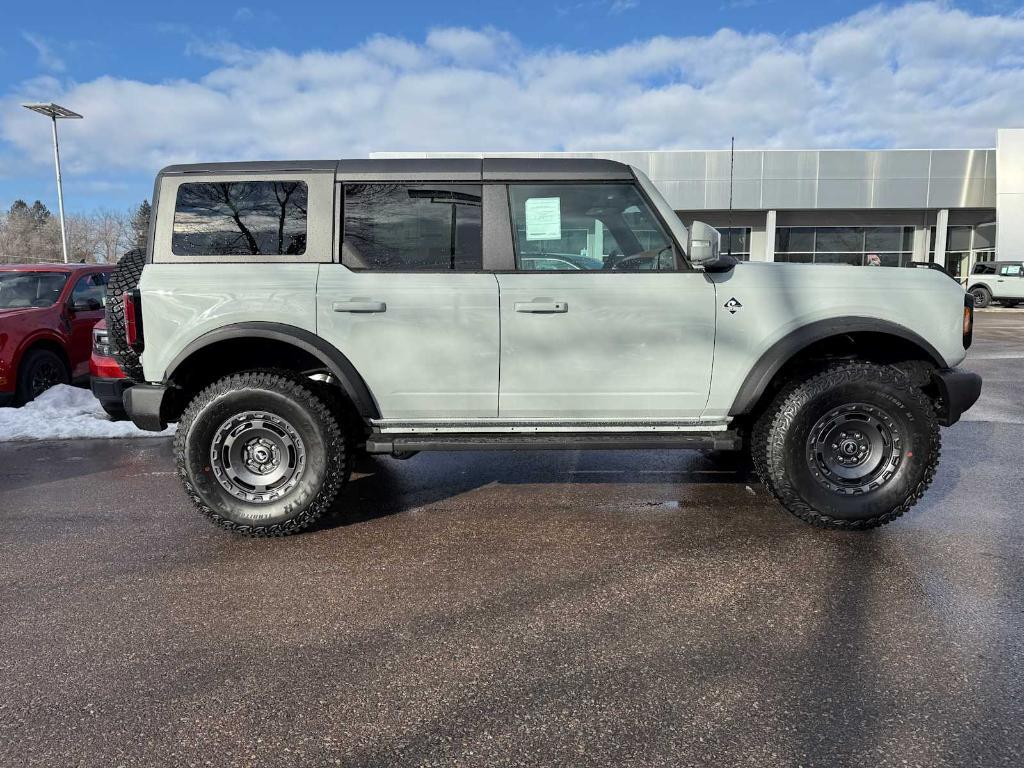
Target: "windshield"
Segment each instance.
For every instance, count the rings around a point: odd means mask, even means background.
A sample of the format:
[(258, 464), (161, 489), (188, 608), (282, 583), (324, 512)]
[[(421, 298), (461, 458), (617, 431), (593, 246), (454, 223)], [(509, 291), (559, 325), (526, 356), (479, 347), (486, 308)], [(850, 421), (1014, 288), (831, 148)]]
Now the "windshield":
[(0, 309), (43, 307), (52, 306), (58, 299), (67, 279), (67, 274), (62, 272), (0, 272)]

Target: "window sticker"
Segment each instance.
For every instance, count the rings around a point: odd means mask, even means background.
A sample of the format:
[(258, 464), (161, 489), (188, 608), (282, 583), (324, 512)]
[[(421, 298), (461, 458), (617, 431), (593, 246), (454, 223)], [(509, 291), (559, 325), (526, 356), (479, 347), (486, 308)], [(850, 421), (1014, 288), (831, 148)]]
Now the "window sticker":
[(560, 197), (547, 197), (545, 198), (530, 198), (525, 201), (526, 241), (549, 240), (561, 240)]
[(1020, 275), (1022, 270), (1021, 265), (1009, 265), (1006, 269), (1005, 274), (1010, 275)]

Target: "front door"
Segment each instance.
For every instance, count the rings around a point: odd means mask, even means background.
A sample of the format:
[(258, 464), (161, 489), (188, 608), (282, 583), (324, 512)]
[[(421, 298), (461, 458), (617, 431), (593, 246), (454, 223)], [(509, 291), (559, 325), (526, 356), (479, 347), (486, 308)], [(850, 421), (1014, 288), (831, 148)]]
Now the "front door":
[(92, 273), (80, 277), (73, 287), (66, 310), (70, 327), (68, 353), (72, 369), (71, 374), (74, 379), (88, 374), (92, 345), (92, 330), (96, 323), (104, 317), (104, 306), (107, 277), (105, 273)]
[(512, 419), (631, 421), (685, 421), (699, 418), (707, 402), (711, 378), (715, 330), (715, 285), (702, 273), (688, 270), (664, 229), (638, 190), (626, 182), (568, 185), (509, 185), (516, 254), (516, 273), (499, 274), (501, 333), (500, 417)]
[(996, 280), (996, 286), (995, 295), (1005, 299), (1024, 300), (1024, 267), (1019, 263), (1001, 265)]
[(341, 264), (321, 265), (317, 291), (317, 332), (344, 353), (363, 377), (385, 420), (496, 418), (499, 358), (498, 287), (494, 274), (482, 273), (481, 217), (482, 194), (480, 184), (428, 184), (362, 183), (345, 185)]

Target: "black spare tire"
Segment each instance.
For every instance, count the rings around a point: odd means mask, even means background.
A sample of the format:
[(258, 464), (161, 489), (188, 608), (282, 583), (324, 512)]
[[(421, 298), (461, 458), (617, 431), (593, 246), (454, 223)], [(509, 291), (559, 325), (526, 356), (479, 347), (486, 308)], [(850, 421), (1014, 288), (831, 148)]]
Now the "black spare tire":
[(107, 285), (106, 298), (106, 321), (109, 342), (113, 356), (127, 376), (134, 381), (139, 382), (145, 380), (139, 356), (127, 343), (123, 295), (137, 288), (146, 260), (146, 255), (144, 249), (134, 249), (125, 253), (119, 261), (117, 267)]

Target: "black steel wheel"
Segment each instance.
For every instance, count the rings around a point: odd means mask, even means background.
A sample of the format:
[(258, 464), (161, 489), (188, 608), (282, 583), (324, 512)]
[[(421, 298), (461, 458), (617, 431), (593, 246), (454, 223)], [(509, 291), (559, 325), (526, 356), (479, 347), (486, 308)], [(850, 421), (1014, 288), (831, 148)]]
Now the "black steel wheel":
[(992, 295), (990, 291), (983, 286), (978, 286), (971, 289), (970, 292), (974, 300), (974, 304), (975, 308), (987, 308), (992, 300)]
[(919, 500), (932, 481), (940, 455), (940, 436), (933, 403), (904, 372), (892, 366), (856, 361), (836, 363), (814, 375), (783, 388), (756, 421), (750, 442), (754, 464), (763, 483), (788, 511), (807, 522), (826, 527), (846, 529), (867, 529), (887, 523), (903, 514)]
[(69, 383), (70, 375), (67, 366), (62, 358), (53, 351), (46, 349), (38, 349), (29, 351), (22, 360), (19, 367), (18, 386), (18, 401), (23, 404), (32, 400), (54, 386)]
[(814, 477), (822, 486), (835, 493), (844, 494), (860, 494), (882, 486), (893, 477), (901, 462), (902, 440), (895, 418), (883, 408), (862, 402), (836, 407), (824, 415), (814, 424), (807, 439), (807, 457)]

